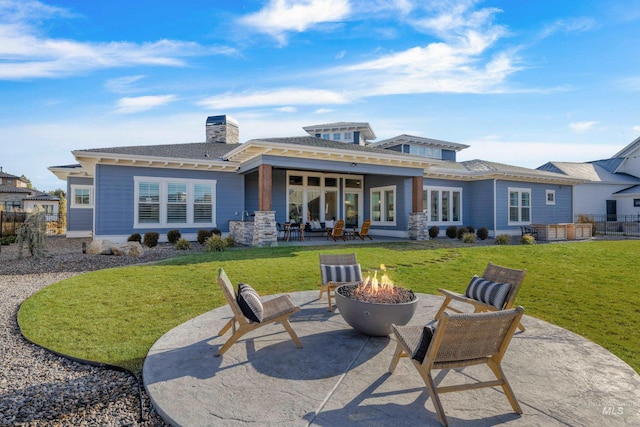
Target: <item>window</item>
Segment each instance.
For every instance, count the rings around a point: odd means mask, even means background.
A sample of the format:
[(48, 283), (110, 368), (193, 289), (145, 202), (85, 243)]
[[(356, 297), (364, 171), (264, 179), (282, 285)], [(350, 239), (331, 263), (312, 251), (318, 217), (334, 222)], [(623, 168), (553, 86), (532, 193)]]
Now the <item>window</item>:
[(344, 132), (343, 137), (344, 137), (344, 141), (348, 141), (349, 142), (353, 141), (353, 133), (351, 132)]
[(508, 188), (509, 196), (509, 225), (531, 224), (531, 190), (522, 188)]
[(148, 177), (134, 177), (135, 187), (135, 222), (134, 227), (142, 227), (148, 224), (154, 224), (160, 226), (191, 226), (200, 225), (215, 226), (215, 189), (216, 181), (201, 180), (171, 179)]
[(640, 207), (640, 199), (633, 199), (633, 206), (636, 207)]
[(333, 133), (333, 140), (340, 141), (341, 139), (341, 133)]
[(461, 213), (462, 203), (462, 188), (454, 187), (424, 187), (423, 209), (431, 223), (446, 223), (450, 224), (457, 223), (462, 223), (462, 217)]
[(546, 190), (546, 205), (555, 205), (555, 190)]
[(330, 139), (330, 135), (327, 133), (323, 133), (322, 135), (322, 139), (330, 140), (328, 139)]
[(372, 188), (370, 193), (371, 207), (371, 213), (370, 215), (372, 223), (391, 225), (395, 225), (396, 186), (390, 186), (386, 187)]
[(86, 185), (71, 185), (71, 208), (93, 208), (93, 187)]

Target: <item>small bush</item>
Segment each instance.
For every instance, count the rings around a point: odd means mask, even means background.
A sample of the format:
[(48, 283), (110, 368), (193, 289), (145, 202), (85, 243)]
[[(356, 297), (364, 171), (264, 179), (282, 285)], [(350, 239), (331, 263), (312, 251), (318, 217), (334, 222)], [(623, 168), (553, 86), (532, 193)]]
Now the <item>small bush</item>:
[(174, 244), (176, 244), (181, 237), (181, 234), (179, 230), (175, 229), (167, 231), (167, 238), (169, 243)]
[(226, 247), (226, 242), (219, 236), (215, 235), (210, 237), (205, 241), (204, 246), (204, 250), (207, 252), (214, 252), (223, 251)]
[(468, 230), (468, 232), (474, 234), (475, 232), (475, 230), (473, 226), (466, 226), (466, 227)]
[(191, 245), (189, 241), (188, 240), (184, 238), (180, 238), (176, 243), (175, 247), (176, 247), (177, 250), (187, 250), (191, 249)]
[(520, 240), (520, 243), (524, 245), (532, 245), (536, 244), (536, 240), (535, 239), (532, 235), (527, 234), (523, 236), (522, 236)]
[(457, 232), (457, 227), (453, 225), (448, 227), (447, 228), (445, 232), (447, 237), (452, 238), (456, 238)]
[(142, 242), (142, 236), (138, 233), (134, 233), (129, 236), (128, 241), (132, 241), (140, 243)]
[(200, 229), (197, 233), (197, 239), (198, 243), (203, 244), (204, 244), (206, 240), (212, 236), (212, 232), (210, 230)]
[(218, 228), (214, 228), (211, 230), (211, 234), (214, 235), (221, 237), (221, 232)]
[(488, 238), (489, 232), (487, 228), (486, 227), (482, 227), (478, 229), (476, 233), (478, 238), (481, 240), (485, 240)]
[(511, 240), (511, 237), (507, 234), (502, 234), (495, 237), (495, 244), (500, 245), (506, 245), (510, 244)]
[(157, 246), (159, 239), (159, 234), (160, 233), (151, 231), (145, 233), (143, 238), (143, 242), (144, 246), (151, 248)]
[(0, 241), (1, 244), (6, 246), (9, 245), (16, 243), (17, 237), (16, 235), (7, 235), (9, 236), (4, 236)]
[(475, 243), (476, 236), (472, 233), (464, 233), (462, 237), (462, 239), (463, 243)]
[(468, 228), (466, 227), (460, 227), (456, 229), (456, 237), (461, 241), (464, 235), (464, 234), (468, 234), (469, 232)]
[(428, 229), (429, 238), (433, 239), (437, 237), (438, 237), (440, 230), (438, 226), (433, 226)]
[(233, 238), (230, 236), (227, 237), (222, 240), (225, 242), (225, 246), (228, 247), (233, 247), (235, 246), (235, 242)]

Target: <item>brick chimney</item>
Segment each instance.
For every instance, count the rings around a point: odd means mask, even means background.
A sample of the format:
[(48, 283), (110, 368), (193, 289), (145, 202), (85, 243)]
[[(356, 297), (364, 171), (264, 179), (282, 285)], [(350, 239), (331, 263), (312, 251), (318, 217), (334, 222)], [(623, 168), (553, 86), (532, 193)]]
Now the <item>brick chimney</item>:
[(223, 115), (219, 115), (217, 116), (209, 116), (206, 121), (206, 142), (232, 144), (239, 144), (239, 130), (237, 121), (229, 116)]

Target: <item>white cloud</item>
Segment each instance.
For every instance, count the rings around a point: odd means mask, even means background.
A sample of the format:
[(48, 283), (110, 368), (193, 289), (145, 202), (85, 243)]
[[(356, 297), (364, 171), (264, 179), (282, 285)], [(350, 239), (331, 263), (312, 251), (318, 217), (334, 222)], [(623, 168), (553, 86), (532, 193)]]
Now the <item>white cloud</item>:
[(204, 47), (196, 43), (172, 40), (162, 40), (140, 44), (127, 42), (105, 42), (95, 43), (51, 38), (41, 34), (42, 30), (32, 21), (43, 20), (56, 16), (72, 16), (62, 9), (50, 7), (34, 1), (22, 3), (18, 1), (2, 0), (0, 4), (0, 57), (4, 59), (0, 71), (0, 80), (17, 80), (35, 78), (53, 78), (79, 74), (98, 69), (135, 66), (139, 65), (180, 67), (185, 65), (184, 57), (200, 55), (220, 54), (229, 55), (236, 53), (233, 49)]
[(286, 37), (288, 32), (303, 32), (320, 24), (332, 22), (339, 22), (347, 18), (351, 11), (349, 0), (270, 0), (269, 4), (259, 11), (238, 19), (241, 24), (251, 28), (258, 32), (267, 34), (275, 38), (281, 44), (286, 44)]
[(584, 133), (593, 130), (595, 126), (599, 124), (601, 122), (595, 121), (582, 121), (578, 122), (573, 122), (569, 124), (569, 128), (573, 131), (577, 133)]
[(127, 76), (116, 78), (110, 79), (104, 84), (105, 88), (111, 92), (116, 93), (127, 93), (136, 92), (139, 90), (135, 88), (134, 89), (133, 84), (145, 78), (145, 75), (136, 75), (132, 76)]
[(302, 88), (284, 88), (266, 91), (247, 92), (239, 94), (229, 93), (222, 94), (210, 97), (198, 102), (198, 105), (206, 107), (215, 110), (220, 110), (234, 108), (241, 108), (265, 106), (279, 106), (329, 104), (345, 104), (350, 101), (345, 95), (334, 91)]
[(156, 96), (124, 97), (118, 100), (116, 112), (125, 114), (134, 113), (145, 111), (165, 105), (174, 101), (178, 98), (174, 95), (158, 95)]
[(592, 29), (597, 25), (593, 18), (585, 17), (574, 17), (576, 18), (559, 19), (549, 25), (545, 26), (540, 35), (543, 38), (548, 37), (558, 32), (571, 33), (588, 31)]
[(632, 130), (637, 133), (640, 133), (640, 126), (636, 126), (632, 127)]

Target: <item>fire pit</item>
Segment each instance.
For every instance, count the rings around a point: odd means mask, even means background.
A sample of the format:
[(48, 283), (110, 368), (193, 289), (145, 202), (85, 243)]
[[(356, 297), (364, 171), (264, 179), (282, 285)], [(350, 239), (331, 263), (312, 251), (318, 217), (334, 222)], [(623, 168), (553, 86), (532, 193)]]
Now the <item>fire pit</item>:
[(335, 294), (336, 304), (341, 315), (348, 324), (363, 334), (371, 336), (387, 336), (391, 334), (391, 324), (406, 325), (410, 320), (415, 312), (418, 299), (413, 292), (399, 286), (395, 286), (386, 273), (384, 265), (381, 265), (381, 269), (384, 273), (378, 282), (376, 270), (373, 276), (369, 275), (362, 283), (346, 284), (337, 288)]

